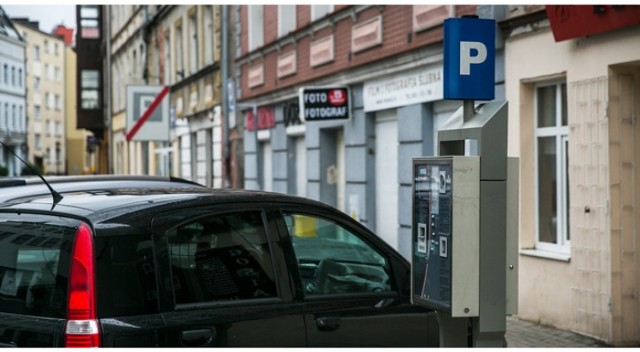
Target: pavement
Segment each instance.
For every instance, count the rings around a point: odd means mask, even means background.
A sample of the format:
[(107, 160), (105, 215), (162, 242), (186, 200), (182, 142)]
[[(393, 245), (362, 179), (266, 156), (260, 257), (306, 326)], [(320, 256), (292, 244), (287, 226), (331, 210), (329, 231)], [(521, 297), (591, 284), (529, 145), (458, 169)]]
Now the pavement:
[(516, 317), (507, 317), (507, 329), (506, 333), (507, 347), (533, 347), (552, 348), (571, 347), (575, 348), (582, 347), (592, 348), (601, 347), (611, 347), (596, 339), (587, 336), (572, 332), (541, 325), (523, 320)]

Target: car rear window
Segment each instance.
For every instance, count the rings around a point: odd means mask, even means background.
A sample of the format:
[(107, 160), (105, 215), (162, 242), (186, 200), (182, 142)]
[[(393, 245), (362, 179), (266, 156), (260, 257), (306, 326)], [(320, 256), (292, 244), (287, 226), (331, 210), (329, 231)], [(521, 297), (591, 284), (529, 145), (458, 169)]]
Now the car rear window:
[(68, 277), (70, 256), (73, 240), (79, 221), (65, 218), (43, 215), (0, 213), (0, 312), (12, 313), (57, 318), (64, 318), (66, 311)]

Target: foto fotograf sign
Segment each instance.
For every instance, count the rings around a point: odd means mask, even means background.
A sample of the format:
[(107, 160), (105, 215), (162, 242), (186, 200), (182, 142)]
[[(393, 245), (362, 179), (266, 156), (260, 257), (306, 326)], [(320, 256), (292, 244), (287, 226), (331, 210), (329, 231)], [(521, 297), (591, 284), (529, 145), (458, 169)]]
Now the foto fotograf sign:
[(309, 88), (301, 88), (299, 92), (300, 119), (304, 121), (347, 120), (350, 116), (350, 93), (348, 87), (329, 87), (325, 88), (319, 87), (313, 87)]
[(444, 22), (444, 99), (477, 100), (493, 100), (495, 95), (495, 20), (472, 18), (448, 18)]

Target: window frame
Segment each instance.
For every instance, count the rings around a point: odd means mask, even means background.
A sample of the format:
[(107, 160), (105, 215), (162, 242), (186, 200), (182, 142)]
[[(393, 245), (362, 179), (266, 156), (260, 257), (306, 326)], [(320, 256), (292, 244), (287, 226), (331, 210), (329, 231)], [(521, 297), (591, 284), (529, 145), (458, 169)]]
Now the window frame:
[[(278, 38), (280, 38), (287, 35), (291, 32), (295, 31), (297, 27), (297, 5), (293, 4), (294, 5), (289, 4), (285, 5), (278, 5), (277, 13), (278, 19), (277, 23), (278, 25)], [(285, 23), (290, 25), (290, 27), (285, 27)]]
[[(534, 147), (535, 187), (535, 249), (566, 255), (570, 255), (571, 244), (570, 237), (569, 206), (568, 191), (570, 187), (567, 162), (569, 157), (569, 139), (568, 110), (566, 115), (567, 125), (563, 125), (563, 103), (567, 103), (567, 85), (564, 79), (536, 84), (534, 88)], [(539, 173), (540, 165), (539, 154), (541, 138), (554, 138), (556, 155), (555, 159), (555, 176), (559, 183), (554, 193), (557, 212), (556, 229), (556, 243), (541, 241), (540, 216), (540, 182)], [(537, 127), (540, 120), (539, 99), (538, 89), (548, 87), (555, 87), (555, 107), (554, 126)], [(564, 87), (565, 91), (564, 102), (562, 92)]]

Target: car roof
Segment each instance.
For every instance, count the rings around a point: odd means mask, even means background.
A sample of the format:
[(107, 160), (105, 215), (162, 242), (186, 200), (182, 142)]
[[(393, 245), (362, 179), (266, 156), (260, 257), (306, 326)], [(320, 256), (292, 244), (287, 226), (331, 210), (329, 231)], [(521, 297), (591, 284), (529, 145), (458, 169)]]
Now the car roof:
[(176, 179), (122, 176), (123, 177), (103, 177), (91, 180), (58, 179), (53, 182), (47, 180), (55, 191), (62, 195), (63, 199), (55, 205), (51, 194), (42, 181), (10, 186), (8, 181), (0, 182), (0, 210), (50, 212), (80, 216), (96, 222), (106, 221), (136, 211), (159, 208), (150, 212), (150, 215), (165, 210), (188, 206), (210, 205), (228, 203), (284, 203), (305, 204), (322, 208), (330, 208), (325, 204), (312, 200), (283, 194), (249, 190), (213, 189), (192, 182)]
[[(46, 177), (46, 181), (56, 192), (61, 193), (94, 190), (117, 189), (144, 188), (182, 188), (205, 187), (201, 185), (184, 179), (170, 177), (127, 175), (83, 175), (81, 176), (56, 176)], [(38, 176), (29, 176), (25, 177), (0, 177), (0, 203), (12, 203), (28, 197), (51, 193), (46, 184)]]

